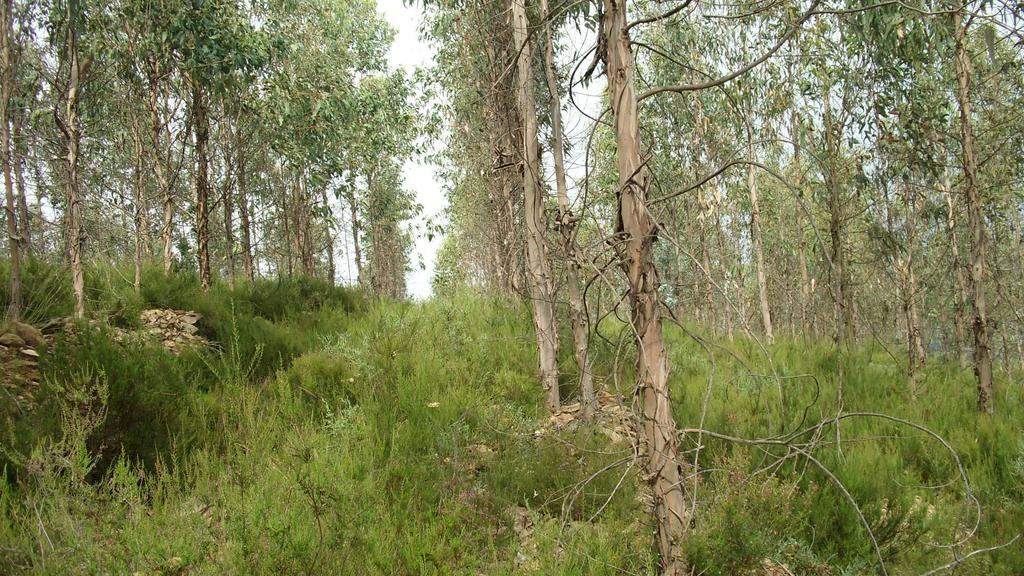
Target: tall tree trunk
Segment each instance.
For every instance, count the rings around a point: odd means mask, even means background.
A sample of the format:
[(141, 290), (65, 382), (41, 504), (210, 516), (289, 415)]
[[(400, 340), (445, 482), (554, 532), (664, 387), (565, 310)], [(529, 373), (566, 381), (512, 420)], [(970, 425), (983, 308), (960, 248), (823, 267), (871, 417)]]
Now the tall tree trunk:
[(968, 224), (971, 235), (970, 270), (970, 287), (973, 313), (972, 330), (974, 342), (974, 369), (977, 381), (977, 402), (979, 411), (990, 414), (994, 412), (992, 362), (990, 347), (990, 331), (985, 290), (986, 235), (984, 217), (984, 207), (978, 184), (978, 168), (975, 152), (970, 100), (971, 66), (966, 45), (967, 27), (963, 20), (963, 12), (957, 11), (952, 16), (955, 38), (955, 55), (954, 60), (957, 83), (957, 99), (959, 107), (962, 154), (961, 158), (964, 174), (964, 190), (968, 212)]
[(328, 214), (325, 230), (326, 258), (327, 262), (327, 273), (329, 282), (333, 286), (336, 280), (335, 245), (333, 209), (329, 203), (326, 188), (321, 188), (321, 199)]
[(309, 193), (305, 167), (298, 171), (296, 178), (296, 201), (295, 206), (297, 227), (295, 232), (304, 275), (309, 278), (313, 278), (316, 272), (313, 252), (311, 227), (312, 223), (311, 200)]
[(2, 0), (0, 18), (3, 29), (0, 33), (0, 59), (2, 59), (2, 88), (0, 92), (0, 143), (1, 148), (0, 159), (3, 163), (3, 169), (5, 192), (5, 206), (11, 269), (10, 298), (6, 314), (10, 320), (20, 320), (22, 303), (22, 292), (20, 266), (20, 252), (22, 240), (19, 234), (12, 178), (12, 166), (16, 159), (12, 157), (10, 126), (13, 66), (12, 34), (13, 0)]
[[(15, 178), (15, 190), (19, 214), (18, 232), (22, 240), (21, 245), (22, 254), (31, 254), (33, 250), (32, 216), (28, 206), (26, 184), (24, 173), (24, 160), (28, 147), (23, 144), (22, 135), (22, 127), (24, 120), (24, 114), (18, 114), (12, 119), (13, 133), (13, 139), (11, 143), (12, 156), (11, 163)], [(8, 116), (12, 116), (9, 111)]]
[(209, 252), (209, 204), (208, 155), (209, 125), (202, 83), (198, 78), (192, 78), (192, 110), (193, 120), (196, 132), (196, 225), (198, 240), (198, 261), (201, 286), (204, 292), (208, 290), (211, 284), (211, 274)]
[(237, 200), (240, 219), (243, 266), (247, 281), (252, 282), (255, 277), (255, 269), (253, 256), (250, 214), (247, 185), (247, 166), (246, 157), (240, 142), (235, 149), (238, 187), (237, 194)]
[(81, 79), (89, 64), (81, 60), (78, 45), (80, 6), (79, 0), (67, 0), (65, 11), (65, 31), (63, 63), (67, 68), (67, 83), (63, 98), (63, 115), (59, 108), (55, 112), (55, 118), (64, 140), (66, 180), (65, 185), (65, 226), (72, 277), (72, 286), (75, 299), (75, 317), (81, 319), (85, 314), (84, 269), (84, 255), (87, 237), (84, 226), (83, 201), (78, 172), (79, 148), (81, 135), (78, 114)]
[(589, 420), (593, 412), (596, 399), (594, 390), (592, 372), (589, 356), (589, 329), (585, 307), (580, 291), (579, 272), (575, 241), (576, 218), (571, 211), (568, 196), (563, 148), (563, 141), (561, 117), (561, 105), (555, 69), (553, 40), (547, 0), (540, 0), (541, 14), (545, 29), (545, 72), (550, 98), (550, 108), (553, 137), (552, 149), (559, 209), (558, 224), (565, 259), (575, 357), (579, 373), (579, 384), (582, 420)]
[(947, 230), (950, 236), (950, 241), (952, 260), (951, 264), (955, 275), (956, 283), (956, 291), (954, 305), (954, 333), (960, 367), (965, 369), (969, 363), (965, 329), (965, 315), (967, 307), (968, 293), (967, 281), (959, 247), (959, 240), (956, 228), (956, 216), (955, 201), (950, 184), (948, 171), (943, 177), (942, 190), (947, 207)]
[[(228, 269), (228, 276), (229, 286), (233, 291), (235, 287), (236, 275), (234, 236), (233, 225), (234, 217), (233, 213), (234, 203), (232, 188), (234, 173), (232, 144), (223, 153), (225, 163), (224, 180), (222, 184), (222, 198), (225, 235), (225, 258)], [(229, 133), (226, 138), (226, 142), (233, 142), (229, 127), (227, 129)]]
[(360, 222), (358, 212), (358, 202), (354, 185), (354, 181), (350, 180), (349, 192), (348, 196), (350, 212), (351, 230), (353, 243), (354, 259), (356, 265), (357, 277), (357, 285), (362, 288), (365, 282), (360, 241)]
[(173, 245), (174, 205), (173, 191), (165, 171), (164, 154), (161, 142), (163, 129), (159, 111), (160, 71), (155, 63), (149, 72), (149, 103), (150, 129), (153, 149), (152, 162), (163, 204), (163, 215), (161, 233), (163, 248), (162, 252), (164, 273), (169, 274), (171, 270), (173, 258), (172, 249)]
[[(698, 291), (696, 316), (710, 328), (714, 329), (715, 314), (713, 297), (714, 287), (710, 262), (709, 219), (713, 216), (712, 204), (708, 199), (708, 194), (704, 185), (697, 189), (697, 198), (699, 211), (698, 218), (698, 240), (700, 256), (699, 266), (695, 262), (699, 280), (695, 285)], [(694, 153), (694, 172), (699, 175), (704, 174), (704, 164), (705, 128), (706, 120), (704, 116), (702, 103), (698, 99), (695, 104), (695, 128), (692, 142)]]
[(137, 117), (133, 116), (132, 121), (133, 163), (133, 211), (135, 231), (134, 248), (134, 291), (139, 294), (141, 287), (144, 235), (144, 220), (146, 213), (146, 208), (143, 177), (143, 144)]
[(659, 283), (653, 252), (657, 229), (649, 217), (647, 198), (651, 176), (642, 157), (636, 95), (634, 91), (634, 61), (627, 28), (624, 0), (604, 0), (603, 30), (607, 45), (606, 64), (609, 100), (612, 110), (617, 147), (619, 180), (617, 233), (621, 238), (619, 255), (627, 278), (632, 313), (631, 320), (637, 344), (637, 372), (642, 399), (647, 474), (652, 488), (658, 547), (663, 576), (680, 576), (689, 572), (680, 546), (689, 524), (689, 511), (683, 496), (683, 478), (678, 451), (679, 437), (672, 411), (668, 381), (669, 369), (667, 352), (663, 338), (658, 289)]
[(810, 313), (811, 288), (806, 253), (807, 243), (804, 225), (803, 194), (802, 188), (803, 174), (801, 159), (800, 127), (799, 118), (794, 104), (791, 114), (791, 137), (793, 141), (793, 161), (794, 169), (793, 184), (796, 191), (794, 220), (798, 239), (798, 263), (800, 274), (800, 295), (799, 310), (800, 324), (803, 337), (811, 337), (813, 325)]
[(906, 236), (905, 287), (904, 301), (905, 305), (905, 313), (908, 330), (908, 359), (911, 367), (912, 381), (916, 388), (920, 374), (926, 362), (926, 357), (917, 303), (917, 295), (918, 289), (914, 261), (917, 221), (917, 203), (908, 182), (905, 186)]
[(748, 182), (751, 205), (751, 235), (755, 256), (759, 301), (762, 323), (766, 338), (769, 343), (774, 342), (774, 334), (768, 296), (767, 277), (764, 256), (757, 188), (756, 168), (751, 164), (748, 168)]
[[(730, 250), (726, 247), (726, 232), (723, 226), (722, 210), (723, 206), (722, 198), (716, 192), (716, 199), (712, 210), (714, 215), (716, 235), (719, 256), (718, 260), (722, 275), (722, 299), (721, 314), (724, 318), (726, 335), (730, 341), (734, 339), (733, 302), (730, 289), (734, 284), (730, 254)], [(741, 321), (746, 325), (745, 314), (741, 314)]]
[(540, 175), (540, 156), (535, 104), (533, 92), (532, 49), (528, 34), (528, 25), (524, 0), (512, 0), (512, 12), (514, 45), (517, 49), (517, 89), (519, 110), (522, 123), (523, 179), (526, 227), (527, 271), (540, 363), (540, 380), (547, 394), (547, 408), (553, 413), (561, 409), (558, 384), (558, 335), (556, 330), (551, 277), (547, 258), (546, 229), (544, 214), (544, 196)]
[(825, 184), (829, 194), (828, 205), (829, 209), (830, 259), (831, 263), (830, 282), (833, 299), (836, 330), (834, 338), (836, 343), (842, 345), (853, 341), (852, 311), (849, 305), (847, 291), (848, 285), (845, 258), (844, 214), (837, 168), (839, 160), (840, 146), (836, 134), (836, 127), (833, 121), (830, 101), (831, 97), (830, 90), (825, 90), (823, 117), (825, 136), (825, 144), (828, 164), (825, 171)]

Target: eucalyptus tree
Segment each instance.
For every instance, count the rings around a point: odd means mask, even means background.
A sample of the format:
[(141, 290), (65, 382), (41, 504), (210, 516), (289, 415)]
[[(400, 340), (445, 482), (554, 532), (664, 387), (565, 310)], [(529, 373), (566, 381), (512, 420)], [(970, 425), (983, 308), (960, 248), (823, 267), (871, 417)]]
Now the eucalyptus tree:
[(565, 146), (561, 114), (562, 104), (554, 54), (554, 39), (552, 19), (547, 0), (540, 0), (540, 15), (544, 30), (544, 68), (549, 97), (549, 109), (552, 137), (551, 149), (558, 202), (558, 214), (556, 226), (560, 236), (562, 252), (566, 269), (566, 282), (569, 299), (569, 306), (574, 344), (574, 354), (578, 370), (581, 411), (581, 417), (588, 421), (594, 410), (595, 398), (591, 361), (589, 355), (589, 330), (588, 313), (581, 293), (579, 256), (577, 252), (576, 237), (578, 217), (573, 214), (569, 202), (564, 153)]
[(21, 314), (22, 299), (20, 266), (22, 241), (19, 232), (12, 174), (14, 165), (17, 161), (12, 154), (10, 123), (13, 86), (14, 67), (13, 0), (3, 0), (0, 4), (0, 69), (0, 125), (0, 147), (0, 160), (3, 164), (6, 221), (8, 240), (9, 256), (11, 265), (10, 298), (6, 314), (9, 319), (18, 320)]
[(209, 239), (209, 141), (210, 137), (209, 100), (222, 95), (238, 77), (234, 73), (247, 71), (260, 66), (265, 58), (262, 35), (254, 28), (251, 18), (234, 2), (227, 0), (192, 0), (188, 4), (179, 6), (168, 29), (179, 69), (188, 82), (189, 117), (194, 136), (195, 170), (195, 223), (198, 248), (197, 253), (200, 281), (204, 289), (208, 289), (211, 282)]
[(644, 429), (646, 467), (653, 493), (656, 537), (663, 574), (669, 576), (685, 574), (689, 571), (680, 546), (689, 525), (690, 510), (683, 496), (683, 476), (678, 450), (679, 436), (670, 401), (668, 356), (663, 334), (660, 304), (658, 271), (654, 261), (653, 243), (657, 236), (655, 223), (649, 214), (648, 203), (651, 175), (641, 155), (640, 129), (635, 81), (635, 63), (624, 4), (615, 0), (604, 0), (601, 28), (605, 43), (603, 57), (606, 69), (608, 100), (610, 104), (617, 150), (619, 184), (616, 194), (618, 209), (616, 228), (618, 257), (627, 281), (627, 293), (631, 308), (631, 325), (637, 349), (637, 374), (642, 403), (641, 413)]
[(515, 100), (514, 73), (517, 55), (508, 18), (509, 4), (504, 0), (488, 0), (467, 3), (442, 0), (425, 3), (428, 30), (438, 47), (434, 76), (445, 97), (441, 104), (446, 122), (444, 134), (446, 146), (439, 155), (449, 203), (445, 255), (462, 260), (468, 282), (500, 296), (518, 299), (525, 290), (523, 203), (522, 175), (517, 171), (520, 121)]
[(517, 101), (521, 125), (522, 145), (518, 147), (523, 177), (523, 194), (526, 231), (527, 275), (537, 345), (541, 383), (546, 393), (547, 409), (554, 414), (560, 410), (558, 379), (558, 334), (555, 317), (553, 287), (546, 235), (547, 227), (544, 205), (545, 192), (542, 183), (536, 104), (534, 98), (533, 43), (528, 36), (528, 24), (524, 0), (512, 0), (511, 11), (513, 34), (517, 55), (516, 64)]
[(64, 212), (66, 241), (72, 277), (72, 285), (75, 301), (75, 317), (82, 318), (85, 314), (85, 293), (84, 264), (87, 236), (84, 218), (84, 197), (79, 169), (81, 136), (81, 123), (79, 108), (83, 89), (89, 81), (94, 55), (90, 50), (94, 45), (86, 42), (86, 51), (81, 50), (83, 31), (88, 28), (88, 9), (94, 6), (86, 0), (56, 0), (50, 8), (50, 39), (57, 52), (57, 81), (53, 90), (60, 93), (54, 108), (54, 118), (61, 135), (61, 143), (64, 150), (65, 208)]

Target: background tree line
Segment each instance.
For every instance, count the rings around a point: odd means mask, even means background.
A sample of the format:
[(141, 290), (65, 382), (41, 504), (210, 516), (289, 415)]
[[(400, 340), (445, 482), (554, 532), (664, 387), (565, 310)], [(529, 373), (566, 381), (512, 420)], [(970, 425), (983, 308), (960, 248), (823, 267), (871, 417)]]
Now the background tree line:
[(419, 127), (413, 112), (413, 77), (387, 69), (385, 55), (394, 34), (371, 2), (355, 1), (116, 0), (3, 1), (3, 68), (2, 114), (6, 233), (3, 241), (12, 269), (8, 315), (16, 319), (23, 307), (20, 268), (32, 258), (67, 262), (81, 317), (88, 304), (85, 261), (135, 261), (135, 286), (139, 285), (144, 261), (160, 261), (166, 273), (176, 269), (197, 269), (204, 287), (219, 278), (229, 283), (261, 276), (314, 276), (336, 281), (339, 254), (355, 254), (353, 277), (382, 295), (403, 297), (412, 238), (407, 221), (420, 209), (400, 179), (400, 165), (413, 153)]

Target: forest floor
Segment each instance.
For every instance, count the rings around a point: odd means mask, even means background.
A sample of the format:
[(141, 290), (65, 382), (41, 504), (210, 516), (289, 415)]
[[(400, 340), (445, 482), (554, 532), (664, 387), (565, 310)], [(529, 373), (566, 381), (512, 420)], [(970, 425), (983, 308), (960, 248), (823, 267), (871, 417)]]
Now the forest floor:
[[(528, 311), (506, 303), (469, 296), (414, 303), (372, 303), (358, 293), (307, 280), (262, 281), (203, 294), (190, 274), (164, 279), (149, 269), (138, 295), (116, 273), (90, 273), (92, 322), (73, 323), (49, 335), (36, 351), (32, 409), (0, 397), (5, 482), (0, 483), (0, 574), (656, 574), (656, 565), (633, 416), (630, 368), (622, 366), (629, 335), (620, 324), (604, 323), (592, 345), (602, 407), (591, 424), (578, 421), (569, 346), (562, 361), (564, 410), (554, 417), (544, 413)], [(696, 521), (684, 547), (697, 574), (877, 574), (882, 560), (889, 574), (919, 574), (965, 557), (956, 574), (1024, 574), (1024, 546), (1012, 540), (1024, 525), (1024, 399), (1019, 381), (1000, 373), (995, 417), (975, 414), (971, 373), (948, 360), (931, 358), (914, 396), (902, 365), (878, 345), (839, 353), (829, 345), (786, 339), (766, 348), (747, 338), (697, 340), (669, 326), (674, 410), (684, 434), (683, 453), (699, 473), (687, 481)], [(38, 327), (69, 314), (69, 300), (54, 270), (30, 267), (27, 323)], [(169, 331), (196, 340), (167, 346)]]

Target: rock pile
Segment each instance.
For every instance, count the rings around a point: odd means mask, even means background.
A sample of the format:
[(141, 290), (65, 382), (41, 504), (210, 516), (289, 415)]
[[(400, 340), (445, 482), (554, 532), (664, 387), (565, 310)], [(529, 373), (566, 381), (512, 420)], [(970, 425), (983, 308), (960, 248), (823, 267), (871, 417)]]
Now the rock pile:
[(16, 413), (31, 410), (35, 405), (35, 394), (39, 386), (40, 375), (38, 366), (39, 356), (38, 350), (45, 350), (48, 344), (41, 331), (27, 324), (14, 321), (6, 325), (0, 332), (0, 381), (5, 393), (3, 399), (10, 403)]
[[(626, 441), (635, 443), (637, 439), (635, 415), (631, 409), (623, 404), (622, 396), (612, 394), (602, 389), (597, 395), (597, 404), (595, 408), (593, 418), (598, 425), (597, 429), (615, 443)], [(550, 416), (544, 424), (534, 432), (534, 437), (541, 437), (555, 430), (566, 428), (572, 428), (580, 424), (581, 403), (563, 404), (559, 412)]]
[(177, 353), (189, 348), (205, 347), (210, 343), (199, 334), (197, 323), (201, 319), (201, 315), (193, 311), (184, 311), (165, 309), (148, 309), (141, 312), (140, 317), (142, 321), (144, 332), (159, 339), (164, 347), (172, 352)]

